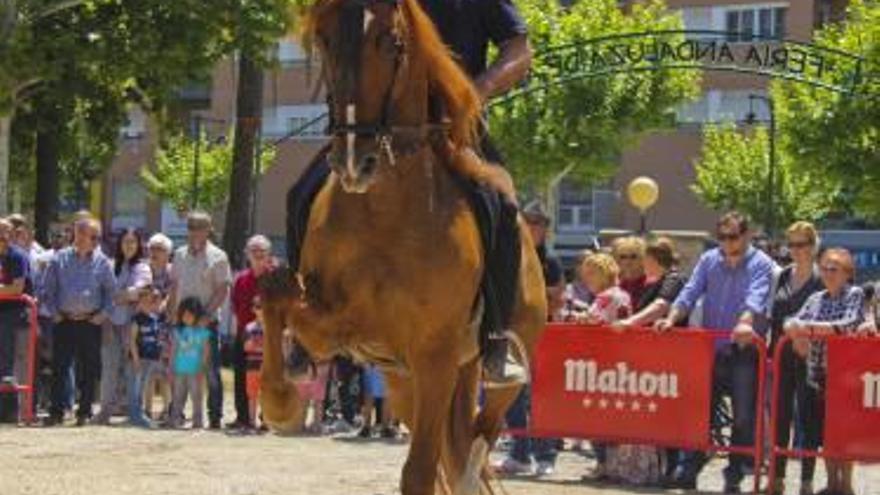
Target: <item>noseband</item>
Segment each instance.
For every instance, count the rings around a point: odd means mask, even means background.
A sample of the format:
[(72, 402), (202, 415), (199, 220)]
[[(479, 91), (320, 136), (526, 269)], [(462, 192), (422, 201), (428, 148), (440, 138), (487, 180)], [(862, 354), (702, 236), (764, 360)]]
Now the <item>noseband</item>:
[[(330, 128), (331, 136), (345, 138), (347, 145), (348, 161), (353, 160), (354, 150), (354, 143), (357, 138), (371, 138), (375, 140), (380, 150), (386, 157), (390, 165), (395, 165), (395, 150), (404, 153), (416, 152), (429, 139), (438, 135), (444, 135), (449, 127), (443, 124), (427, 124), (402, 126), (391, 124), (392, 101), (394, 89), (398, 81), (398, 76), (405, 52), (405, 45), (402, 40), (396, 38), (392, 79), (383, 96), (381, 113), (378, 121), (371, 123), (358, 122), (356, 104), (350, 100), (345, 106), (344, 122), (332, 122)], [(346, 0), (349, 4), (365, 9), (375, 5), (386, 4), (396, 10), (400, 9), (400, 0)], [(334, 99), (332, 93), (329, 98)]]

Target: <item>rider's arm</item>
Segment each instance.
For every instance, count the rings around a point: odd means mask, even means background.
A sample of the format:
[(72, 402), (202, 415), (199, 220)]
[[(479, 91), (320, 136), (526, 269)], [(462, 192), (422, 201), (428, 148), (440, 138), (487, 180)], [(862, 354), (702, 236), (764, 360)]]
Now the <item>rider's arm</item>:
[(525, 77), (531, 65), (532, 53), (527, 37), (527, 27), (512, 0), (484, 0), (480, 2), (481, 10), (480, 14), (483, 25), (491, 40), (499, 49), (498, 56), (485, 72), (476, 77), (475, 83), (484, 101), (505, 93)]
[(493, 97), (501, 95), (508, 91), (526, 76), (531, 65), (532, 51), (526, 35), (522, 34), (508, 40), (499, 46), (499, 54), (495, 61), (491, 64), (485, 72), (476, 78), (476, 86), (483, 100), (487, 101)]

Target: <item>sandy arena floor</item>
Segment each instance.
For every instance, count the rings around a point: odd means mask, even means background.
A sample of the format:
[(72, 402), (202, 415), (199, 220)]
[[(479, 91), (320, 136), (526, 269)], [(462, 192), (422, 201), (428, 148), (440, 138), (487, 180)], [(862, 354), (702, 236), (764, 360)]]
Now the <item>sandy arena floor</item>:
[[(354, 439), (349, 436), (323, 437), (283, 437), (272, 435), (239, 435), (227, 433), (155, 430), (147, 431), (120, 425), (111, 427), (0, 428), (0, 495), (34, 494), (39, 495), (180, 495), (388, 495), (398, 493), (399, 472), (406, 450), (405, 444)], [(558, 473), (546, 479), (523, 478), (501, 482), (510, 495), (566, 495), (648, 493), (652, 492), (587, 486), (578, 481), (593, 461), (567, 451), (561, 456)], [(880, 495), (880, 467), (859, 469), (857, 487), (859, 495)], [(716, 461), (701, 479), (700, 488), (708, 492), (720, 490), (720, 461)], [(796, 493), (797, 486), (791, 486), (788, 493)]]

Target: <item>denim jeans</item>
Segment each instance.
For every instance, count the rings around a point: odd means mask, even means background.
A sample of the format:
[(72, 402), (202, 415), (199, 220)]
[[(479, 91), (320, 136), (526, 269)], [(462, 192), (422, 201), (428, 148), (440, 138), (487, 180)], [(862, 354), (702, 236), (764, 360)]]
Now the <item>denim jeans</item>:
[[(756, 349), (751, 346), (741, 348), (732, 343), (716, 349), (713, 377), (712, 399), (709, 413), (713, 423), (713, 428), (719, 425), (714, 423), (717, 416), (713, 412), (720, 401), (727, 395), (731, 398), (733, 413), (731, 444), (735, 446), (748, 446), (754, 443), (755, 433), (758, 354)], [(680, 476), (686, 479), (696, 479), (708, 460), (705, 452), (683, 452)], [(724, 470), (725, 482), (736, 485), (745, 477), (744, 468), (749, 464), (750, 456), (731, 454), (728, 465)]]
[[(558, 453), (559, 439), (535, 438), (523, 436), (517, 436), (514, 440), (510, 453), (511, 458), (522, 463), (530, 463), (532, 457), (538, 462), (546, 462), (555, 464)], [(530, 389), (525, 387), (507, 412), (506, 418), (507, 426), (513, 429), (527, 428), (528, 424), (530, 405)]]
[(141, 359), (139, 368), (136, 371), (133, 366), (129, 367), (128, 402), (128, 409), (129, 419), (134, 423), (147, 423), (148, 421), (144, 413), (143, 400), (145, 386), (150, 383), (151, 378), (157, 373), (161, 371), (163, 367), (161, 362), (157, 360), (151, 360)]
[(220, 372), (221, 362), (219, 333), (216, 324), (211, 326), (211, 337), (210, 341), (211, 351), (210, 365), (206, 375), (208, 391), (207, 398), (207, 403), (208, 417), (210, 422), (219, 424), (222, 418), (223, 410), (223, 390)]

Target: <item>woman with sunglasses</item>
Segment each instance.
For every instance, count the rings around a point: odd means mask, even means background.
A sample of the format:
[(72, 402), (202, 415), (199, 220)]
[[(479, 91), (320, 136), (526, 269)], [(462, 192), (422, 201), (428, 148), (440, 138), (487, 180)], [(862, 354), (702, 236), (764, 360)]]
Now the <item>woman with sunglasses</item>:
[[(800, 221), (791, 225), (786, 231), (786, 242), (792, 263), (781, 271), (776, 278), (771, 298), (771, 309), (770, 313), (771, 335), (769, 355), (772, 356), (776, 346), (783, 335), (783, 324), (799, 311), (809, 297), (823, 288), (816, 262), (819, 240), (817, 231), (812, 223)], [(781, 356), (779, 383), (776, 446), (789, 449), (792, 427), (797, 431), (801, 430), (800, 423), (794, 421), (794, 403), (803, 404), (806, 384), (806, 361), (795, 353), (790, 340), (784, 344)], [(812, 482), (816, 463), (815, 458), (804, 458), (801, 462), (801, 476), (800, 495), (809, 495), (813, 493)], [(784, 494), (785, 490), (784, 482), (787, 459), (783, 456), (778, 456), (776, 463), (776, 472), (780, 474), (771, 490), (772, 495)]]
[[(805, 438), (805, 448), (816, 451), (822, 444), (825, 417), (826, 345), (821, 341), (810, 341), (808, 337), (842, 334), (855, 334), (864, 320), (864, 294), (861, 288), (852, 284), (854, 276), (854, 263), (851, 254), (846, 249), (835, 248), (824, 251), (820, 260), (820, 275), (825, 289), (810, 296), (795, 317), (788, 320), (784, 327), (785, 333), (793, 339), (793, 350), (807, 361), (807, 374), (805, 392), (801, 410), (804, 416)], [(821, 495), (852, 495), (852, 463), (826, 459), (828, 486), (817, 494)]]

